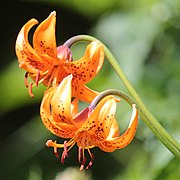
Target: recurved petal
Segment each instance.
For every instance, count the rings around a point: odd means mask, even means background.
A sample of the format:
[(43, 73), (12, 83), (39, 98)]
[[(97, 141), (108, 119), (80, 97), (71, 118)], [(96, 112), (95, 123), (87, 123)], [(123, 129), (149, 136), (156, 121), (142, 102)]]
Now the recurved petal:
[(49, 17), (42, 22), (37, 28), (34, 34), (33, 39), (33, 46), (35, 50), (42, 54), (46, 54), (52, 57), (57, 57), (56, 44), (55, 30), (56, 18), (56, 13), (54, 10), (49, 16)]
[(16, 55), (17, 55), (19, 63), (20, 63), (20, 67), (25, 69), (26, 70), (31, 73), (37, 73), (37, 69), (40, 70), (42, 69), (43, 63), (42, 65), (42, 60), (38, 55), (34, 49), (33, 49), (28, 40), (28, 34), (31, 28), (39, 22), (35, 19), (31, 19), (23, 26), (18, 35), (17, 38), (15, 46)]
[(115, 150), (116, 149), (120, 149), (125, 147), (131, 142), (135, 135), (138, 123), (138, 111), (135, 104), (132, 105), (133, 109), (133, 110), (131, 118), (129, 125), (127, 129), (121, 136), (114, 138), (108, 139), (100, 144), (99, 147), (100, 148), (104, 151), (109, 152), (111, 152)]
[(98, 94), (98, 92), (93, 90), (89, 88), (85, 85), (83, 84), (79, 84), (79, 82), (73, 79), (72, 87), (73, 91), (73, 96), (74, 96), (81, 100), (82, 101), (90, 103)]
[(76, 79), (80, 82), (78, 83), (84, 84), (88, 82), (95, 77), (101, 68), (103, 64), (104, 60), (104, 52), (103, 47), (100, 41), (97, 40), (92, 42), (87, 46), (85, 53), (83, 57), (76, 61), (72, 62), (65, 63), (64, 66), (65, 68), (68, 72), (73, 74), (74, 79)]
[(53, 88), (51, 88), (45, 92), (42, 102), (41, 101), (40, 113), (42, 121), (47, 129), (52, 133), (57, 136), (64, 138), (72, 138), (74, 136), (75, 132), (74, 126), (65, 124), (66, 123), (61, 123), (57, 124), (54, 120), (51, 114), (51, 107), (50, 103), (53, 95), (56, 89), (54, 86)]
[(64, 78), (57, 88), (51, 100), (52, 115), (54, 120), (58, 123), (59, 122), (61, 122), (69, 124), (73, 124), (72, 120), (71, 109), (71, 87), (72, 75), (68, 75), (68, 76)]

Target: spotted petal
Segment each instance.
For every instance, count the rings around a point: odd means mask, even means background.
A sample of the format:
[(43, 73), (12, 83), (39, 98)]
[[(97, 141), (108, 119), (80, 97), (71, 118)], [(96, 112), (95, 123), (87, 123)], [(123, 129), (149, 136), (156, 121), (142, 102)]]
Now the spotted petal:
[(68, 75), (70, 76), (65, 77), (57, 88), (51, 100), (51, 103), (52, 115), (54, 119), (57, 123), (61, 122), (69, 124), (73, 124), (72, 120), (71, 109), (71, 87), (72, 75)]
[(90, 115), (86, 121), (79, 130), (84, 132), (85, 131), (86, 131), (93, 136), (96, 140), (96, 142), (98, 141), (106, 138), (109, 132), (108, 128), (110, 128), (106, 126), (113, 124), (112, 123), (111, 121), (113, 120), (116, 108), (116, 104), (113, 96), (108, 96), (101, 100), (100, 102), (93, 111)]
[[(114, 119), (116, 108), (116, 102), (113, 96), (108, 96), (101, 100), (100, 102), (94, 110), (88, 120), (89, 124), (90, 125), (93, 127), (88, 130), (88, 131), (92, 136), (92, 140), (93, 140), (95, 145), (97, 146), (107, 138), (109, 134), (111, 126), (112, 126)], [(118, 129), (117, 127), (116, 132)]]
[(89, 88), (85, 85), (83, 84), (81, 85), (77, 84), (78, 82), (76, 83), (73, 81), (74, 79), (72, 81), (73, 97), (74, 96), (81, 100), (81, 101), (88, 102), (90, 103), (98, 94), (99, 93)]
[(92, 42), (87, 46), (85, 53), (83, 57), (76, 61), (67, 63), (64, 64), (64, 67), (67, 71), (68, 72), (73, 74), (74, 79), (75, 83), (82, 84), (84, 84), (88, 82), (94, 78), (97, 74), (101, 68), (103, 64), (104, 60), (104, 52), (102, 44), (98, 41), (97, 40)]

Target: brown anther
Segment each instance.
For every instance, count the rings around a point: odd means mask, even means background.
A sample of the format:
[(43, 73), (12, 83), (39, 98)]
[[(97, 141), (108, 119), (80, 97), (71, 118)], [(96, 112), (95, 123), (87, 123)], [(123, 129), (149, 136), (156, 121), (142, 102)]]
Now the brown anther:
[(28, 88), (28, 79), (27, 81), (28, 77), (28, 72), (26, 72), (24, 76), (24, 83), (27, 88)]
[(32, 93), (32, 89), (33, 83), (32, 81), (29, 85), (28, 92), (29, 90), (29, 95), (33, 98), (34, 98), (34, 94)]
[(85, 168), (88, 169), (93, 165), (93, 164), (95, 157), (93, 153), (90, 155), (92, 155), (91, 159), (87, 167)]
[(57, 149), (57, 147), (54, 147), (54, 154), (59, 160), (59, 155)]

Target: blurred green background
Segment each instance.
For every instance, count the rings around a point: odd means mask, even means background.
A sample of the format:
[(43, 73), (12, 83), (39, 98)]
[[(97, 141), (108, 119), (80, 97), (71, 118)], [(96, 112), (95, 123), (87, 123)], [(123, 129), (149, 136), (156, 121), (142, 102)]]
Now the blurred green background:
[[(0, 180), (7, 180), (15, 179), (20, 180), (60, 180), (64, 179), (71, 180), (77, 179), (106, 180), (176, 180), (180, 179), (180, 161), (171, 154), (153, 134), (140, 118), (136, 136), (130, 145), (121, 150), (117, 150), (112, 153), (106, 153), (96, 148), (92, 150), (95, 155), (95, 161), (93, 166), (89, 171), (78, 172), (79, 165), (77, 161), (77, 146), (70, 151), (68, 158), (63, 166), (54, 156), (52, 149), (45, 146), (46, 140), (51, 139), (61, 142), (63, 141), (50, 134), (43, 125), (39, 116), (39, 107), (43, 95), (44, 87), (34, 88), (35, 98), (31, 99), (23, 83), (24, 71), (18, 68), (18, 64), (14, 49), (16, 37), (20, 29), (26, 22), (32, 18), (36, 18), (40, 22), (47, 18), (50, 12), (57, 11), (57, 21), (56, 30), (57, 44), (61, 44), (71, 37), (78, 34), (89, 34), (99, 39), (109, 47), (117, 58), (124, 71), (150, 110), (171, 135), (179, 141), (180, 137), (180, 19), (180, 0), (106, 0), (38, 0), (3, 2), (0, 7), (1, 18), (0, 41), (1, 46), (0, 51), (0, 153), (1, 157), (0, 164)], [(101, 91), (110, 88), (116, 88), (127, 92), (106, 59), (102, 70), (94, 80), (88, 85), (93, 89)], [(118, 106), (117, 117), (122, 133), (127, 126), (130, 110), (121, 102)], [(74, 59), (76, 59), (82, 55), (84, 50), (84, 44), (79, 44), (73, 47)]]

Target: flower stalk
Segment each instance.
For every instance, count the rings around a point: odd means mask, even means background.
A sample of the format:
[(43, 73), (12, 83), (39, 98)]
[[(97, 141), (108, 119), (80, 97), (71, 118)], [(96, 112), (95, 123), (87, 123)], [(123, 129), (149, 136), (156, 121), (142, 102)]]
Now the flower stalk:
[(109, 89), (107, 90), (106, 90), (102, 92), (94, 98), (90, 105), (89, 106), (90, 109), (94, 109), (99, 102), (105, 97), (109, 95), (114, 95), (122, 98), (131, 106), (136, 103), (131, 99), (133, 98), (131, 98), (126, 94), (118, 90), (114, 89)]
[[(122, 70), (116, 59), (108, 48), (102, 42), (106, 57), (114, 69), (115, 71), (122, 81), (124, 85), (130, 93), (132, 96), (134, 100), (137, 105), (138, 110), (139, 108), (139, 113), (141, 118), (145, 123), (151, 130), (155, 135), (169, 150), (175, 156), (180, 158), (180, 143), (169, 134), (165, 129), (153, 115), (148, 109), (128, 79)], [(83, 41), (87, 42), (91, 42), (98, 39), (88, 35), (78, 35), (76, 36), (75, 36), (66, 41), (64, 44), (70, 48), (72, 45), (78, 42)]]

